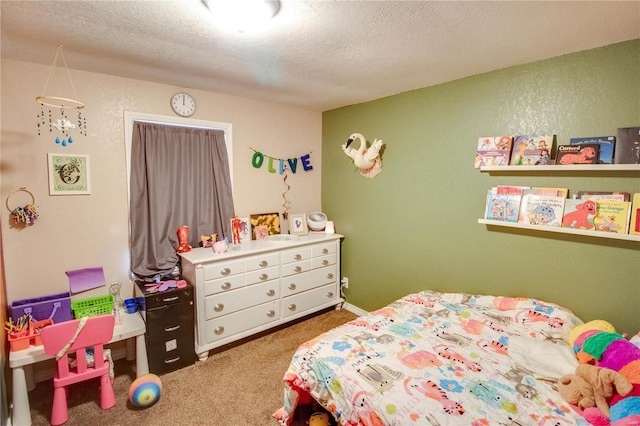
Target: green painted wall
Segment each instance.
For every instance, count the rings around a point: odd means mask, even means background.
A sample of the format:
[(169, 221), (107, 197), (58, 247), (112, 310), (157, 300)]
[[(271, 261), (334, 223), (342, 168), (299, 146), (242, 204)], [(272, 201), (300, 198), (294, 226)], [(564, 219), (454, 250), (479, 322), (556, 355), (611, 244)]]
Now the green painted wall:
[[(568, 306), (584, 320), (607, 319), (621, 332), (636, 333), (640, 330), (640, 243), (607, 239), (490, 227), (476, 223), (484, 212), (486, 189), (499, 184), (567, 187), (572, 191), (588, 189), (640, 192), (640, 172), (527, 174), (483, 173), (473, 167), (476, 141), (483, 136), (555, 133), (561, 145), (573, 137), (615, 135), (617, 127), (640, 126), (640, 39), (484, 74), (323, 113), (322, 194), (323, 211), (336, 223), (337, 232), (345, 235), (343, 246), (343, 275), (350, 278), (350, 287), (346, 292), (348, 302), (365, 310), (374, 310), (406, 294), (424, 289), (443, 291), (534, 297)], [(369, 142), (380, 138), (385, 144), (382, 173), (373, 179), (362, 178), (340, 148), (352, 132), (362, 133)]]

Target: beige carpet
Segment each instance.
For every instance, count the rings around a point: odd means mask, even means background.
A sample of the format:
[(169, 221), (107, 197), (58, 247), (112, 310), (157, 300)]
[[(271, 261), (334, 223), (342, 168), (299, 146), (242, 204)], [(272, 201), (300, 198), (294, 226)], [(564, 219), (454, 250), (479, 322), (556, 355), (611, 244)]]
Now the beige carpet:
[[(136, 408), (128, 400), (128, 391), (134, 377), (135, 362), (129, 362), (123, 359), (115, 362), (116, 372), (114, 387), (117, 402), (115, 407), (102, 411), (99, 406), (98, 381), (72, 386), (69, 393), (69, 425), (165, 425), (169, 426), (196, 425), (231, 426), (277, 426), (278, 422), (270, 416), (283, 405), (283, 387), (282, 378), (292, 356), (299, 345), (319, 334), (353, 319), (357, 316), (347, 310), (331, 310), (290, 326), (211, 355), (205, 362), (198, 362), (192, 366), (160, 376), (163, 388), (160, 400), (154, 406), (144, 409)], [(48, 425), (50, 419), (52, 399), (52, 381), (39, 383), (30, 393), (31, 413), (33, 425)]]

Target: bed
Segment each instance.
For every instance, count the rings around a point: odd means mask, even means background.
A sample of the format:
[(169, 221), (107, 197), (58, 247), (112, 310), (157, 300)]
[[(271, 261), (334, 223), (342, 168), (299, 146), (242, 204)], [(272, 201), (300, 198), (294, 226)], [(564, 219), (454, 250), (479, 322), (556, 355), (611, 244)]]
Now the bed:
[(570, 330), (583, 322), (569, 310), (556, 304), (533, 299), (423, 291), (402, 298), (385, 307), (349, 322), (303, 344), (297, 349), (284, 376), (284, 406), (273, 415), (283, 425), (296, 424), (296, 412), (313, 404), (320, 406), (333, 416), (332, 424), (347, 425), (557, 425), (589, 425), (554, 388), (553, 381), (565, 374), (573, 373), (577, 364), (574, 353), (566, 342)]

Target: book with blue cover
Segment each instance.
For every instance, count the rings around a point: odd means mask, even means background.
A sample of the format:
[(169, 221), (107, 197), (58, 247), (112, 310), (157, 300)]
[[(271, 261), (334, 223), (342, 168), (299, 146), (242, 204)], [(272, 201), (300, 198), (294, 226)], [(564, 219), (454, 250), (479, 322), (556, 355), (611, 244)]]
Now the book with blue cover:
[(588, 145), (595, 144), (599, 145), (599, 149), (597, 163), (600, 164), (613, 164), (614, 160), (614, 153), (616, 140), (616, 136), (601, 136), (597, 137), (587, 137), (571, 138), (569, 144), (572, 145)]

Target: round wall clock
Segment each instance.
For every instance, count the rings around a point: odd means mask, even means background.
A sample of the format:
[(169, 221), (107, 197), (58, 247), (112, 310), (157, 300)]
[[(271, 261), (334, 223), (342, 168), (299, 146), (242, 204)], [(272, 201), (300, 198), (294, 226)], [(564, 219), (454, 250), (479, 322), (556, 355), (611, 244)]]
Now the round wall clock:
[(194, 114), (196, 108), (196, 104), (195, 100), (192, 96), (188, 94), (183, 92), (175, 93), (171, 98), (170, 103), (172, 108), (175, 113), (179, 115), (184, 117), (188, 117)]

